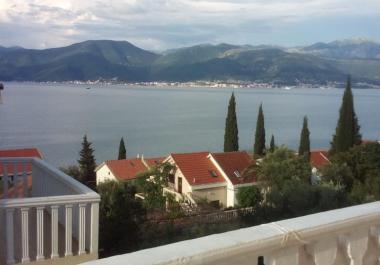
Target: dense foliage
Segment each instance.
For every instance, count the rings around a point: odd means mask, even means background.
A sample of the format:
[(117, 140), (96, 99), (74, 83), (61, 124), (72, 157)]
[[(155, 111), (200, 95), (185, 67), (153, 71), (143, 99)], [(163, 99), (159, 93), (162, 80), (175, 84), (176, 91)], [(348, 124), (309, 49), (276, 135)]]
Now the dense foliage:
[(238, 194), (236, 195), (239, 207), (245, 208), (246, 207), (252, 207), (256, 208), (260, 205), (263, 200), (263, 196), (261, 192), (261, 188), (260, 188), (256, 186), (250, 186), (246, 187), (243, 187), (239, 188)]
[(135, 195), (136, 192), (135, 187), (122, 182), (108, 181), (97, 186), (97, 190), (101, 197), (99, 212), (100, 213), (99, 222), (100, 227), (99, 232), (99, 245), (103, 252), (101, 252), (103, 256), (113, 255), (138, 249), (141, 233), (140, 227), (145, 218), (145, 210), (140, 201), (136, 200)]
[(351, 88), (351, 83), (350, 78), (348, 78), (346, 88), (344, 93), (339, 115), (338, 123), (336, 128), (336, 132), (332, 139), (330, 154), (334, 154), (347, 151), (352, 147), (361, 143), (361, 139), (360, 128), (356, 114), (354, 108), (354, 103), (353, 96)]
[(257, 173), (259, 181), (266, 187), (276, 187), (280, 188), (284, 186), (285, 182), (293, 180), (298, 181), (305, 183), (310, 183), (311, 169), (309, 162), (302, 157), (297, 156), (293, 151), (288, 149), (284, 147), (280, 147), (272, 153), (268, 153), (256, 168)]
[(264, 155), (265, 151), (265, 131), (264, 116), (263, 112), (262, 103), (259, 108), (257, 119), (255, 136), (254, 149), (254, 154), (259, 156)]
[(362, 203), (376, 200), (380, 200), (380, 144), (375, 142), (373, 143), (369, 143), (353, 147), (349, 151), (335, 155), (332, 159), (333, 163), (324, 169), (324, 175), (325, 179), (329, 180), (336, 184), (344, 187), (346, 191), (356, 203)]
[(236, 113), (236, 105), (234, 93), (232, 93), (229, 103), (228, 107), (228, 111), (226, 119), (225, 127), (224, 144), (224, 152), (238, 151), (239, 149), (238, 136), (238, 129)]
[(71, 166), (63, 167), (58, 168), (66, 174), (72, 177), (81, 182), (84, 182), (82, 178), (81, 172), (79, 166), (75, 165), (69, 165)]
[(161, 210), (165, 209), (166, 203), (166, 197), (163, 193), (163, 187), (168, 187), (169, 178), (172, 172), (174, 167), (169, 163), (163, 163), (157, 165), (142, 173), (138, 177), (136, 183), (139, 192), (143, 193), (145, 198), (143, 202), (144, 206), (149, 210)]

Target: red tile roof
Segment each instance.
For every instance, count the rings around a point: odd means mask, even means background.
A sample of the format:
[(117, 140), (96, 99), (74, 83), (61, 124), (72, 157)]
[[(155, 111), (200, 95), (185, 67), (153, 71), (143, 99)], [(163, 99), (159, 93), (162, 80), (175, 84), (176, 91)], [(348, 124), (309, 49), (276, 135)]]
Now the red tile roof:
[(222, 175), (212, 162), (209, 157), (210, 152), (197, 152), (195, 153), (183, 153), (171, 154), (171, 156), (182, 173), (190, 185), (199, 185), (206, 184), (221, 183), (225, 182), (225, 181)]
[(42, 159), (42, 155), (38, 149), (36, 148), (28, 148), (24, 149), (14, 149), (4, 150), (0, 150), (0, 157), (37, 157)]
[[(18, 149), (0, 150), (0, 158), (11, 157), (34, 157), (42, 159), (43, 157), (40, 151), (36, 148), (29, 148), (25, 149)], [(23, 197), (25, 189), (23, 181), (18, 181), (15, 185), (8, 190), (8, 197), (12, 198)], [(32, 167), (30, 163), (27, 163), (25, 169), (25, 165), (19, 164), (17, 165), (17, 169), (16, 173), (19, 174), (25, 171), (30, 172), (32, 171)], [(13, 175), (15, 174), (14, 170), (14, 166), (15, 165), (11, 164), (7, 166), (7, 175)], [(32, 176), (30, 175), (26, 178), (28, 179), (27, 184), (30, 189), (32, 185)], [(3, 170), (3, 166), (0, 162), (0, 177), (4, 174)], [(0, 198), (2, 198), (3, 194), (0, 194)]]
[(330, 164), (330, 162), (328, 158), (328, 152), (325, 150), (312, 150), (310, 153), (310, 162), (312, 166), (318, 169), (328, 164)]
[(216, 161), (225, 173), (232, 183), (233, 185), (240, 184), (256, 182), (257, 179), (255, 174), (248, 176), (242, 177), (243, 173), (246, 168), (251, 164), (252, 160), (248, 153), (244, 151), (238, 151), (236, 152), (212, 153), (212, 156)]
[(158, 164), (163, 162), (165, 158), (163, 157), (159, 157), (155, 158), (148, 158), (143, 160), (147, 163), (149, 167), (156, 166)]
[[(109, 160), (104, 163), (109, 167), (109, 168), (115, 177), (119, 179), (120, 180), (130, 180), (135, 179), (138, 174), (143, 172), (147, 170), (149, 168), (143, 163), (142, 158), (132, 158), (134, 159), (116, 160)], [(144, 159), (146, 163), (150, 166), (152, 166), (163, 161), (163, 158), (150, 158), (148, 159)]]
[[(0, 158), (11, 157), (9, 158), (24, 157), (33, 157), (40, 158), (42, 159), (43, 157), (40, 151), (36, 148), (30, 148), (26, 149), (16, 149), (4, 150), (0, 150)], [(7, 166), (7, 173), (9, 174), (13, 174), (14, 172), (14, 166), (15, 165), (11, 164)], [(19, 164), (18, 167), (17, 172), (22, 172), (25, 170), (24, 165)], [(29, 172), (31, 171), (31, 164), (27, 164), (26, 167), (26, 171)], [(3, 166), (0, 162), (0, 175), (3, 175)]]

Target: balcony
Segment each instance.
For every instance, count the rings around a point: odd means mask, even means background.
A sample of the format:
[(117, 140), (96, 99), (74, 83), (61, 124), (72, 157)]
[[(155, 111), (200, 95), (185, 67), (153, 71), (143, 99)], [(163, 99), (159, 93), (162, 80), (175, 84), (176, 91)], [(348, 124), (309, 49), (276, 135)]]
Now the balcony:
[(348, 264), (355, 265), (379, 265), (380, 257), (380, 202), (375, 202), (296, 218), (233, 231), (181, 242), (127, 254), (94, 261), (86, 262), (85, 265), (142, 265), (163, 264), (222, 265), (230, 265), (234, 264), (245, 265), (344, 265)]
[(51, 166), (43, 160), (36, 158), (0, 158), (0, 165), (2, 172), (2, 196), (0, 200), (0, 264), (15, 264), (22, 263), (45, 264), (76, 264), (98, 258), (99, 195), (74, 179)]

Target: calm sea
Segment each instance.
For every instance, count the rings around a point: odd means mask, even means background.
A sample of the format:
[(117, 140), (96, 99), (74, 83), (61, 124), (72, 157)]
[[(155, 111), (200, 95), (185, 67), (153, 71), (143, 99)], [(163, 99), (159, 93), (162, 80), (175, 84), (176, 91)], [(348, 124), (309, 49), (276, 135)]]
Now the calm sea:
[[(236, 96), (239, 131), (239, 142), (241, 149), (251, 150), (253, 143), (253, 136), (259, 103), (263, 103), (268, 143), (271, 133), (275, 135), (276, 142), (297, 149), (303, 116), (308, 115), (311, 134), (312, 148), (327, 148), (335, 128), (343, 90), (339, 89), (298, 89), (284, 90), (280, 89), (184, 88), (143, 87), (118, 85), (90, 85), (91, 89), (87, 90), (88, 85), (20, 83), (5, 83), (5, 90), (2, 94), (3, 102), (0, 106), (0, 149), (18, 147), (38, 147), (48, 161), (57, 166), (67, 165), (76, 162), (83, 134), (87, 134), (93, 145), (98, 164), (107, 159), (117, 158), (120, 137), (126, 137), (127, 154), (131, 157), (141, 154), (145, 156), (164, 156), (172, 152), (209, 151), (221, 151), (223, 147), (223, 140), (226, 110), (230, 95), (233, 90)], [(354, 90), (356, 109), (364, 138), (373, 139), (380, 139), (380, 90)]]

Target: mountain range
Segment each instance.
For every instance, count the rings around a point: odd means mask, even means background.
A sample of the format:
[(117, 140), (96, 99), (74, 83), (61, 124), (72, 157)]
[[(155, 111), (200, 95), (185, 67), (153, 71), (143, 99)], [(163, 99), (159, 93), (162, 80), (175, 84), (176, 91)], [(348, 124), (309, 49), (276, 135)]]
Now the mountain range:
[(218, 80), (235, 80), (278, 83), (291, 85), (299, 83), (322, 84), (329, 82), (343, 82), (349, 73), (354, 81), (380, 85), (380, 43), (357, 39), (353, 40), (336, 41), (328, 43), (317, 43), (309, 46), (289, 48), (262, 45), (258, 46), (222, 44), (215, 45), (205, 44), (170, 50), (160, 53), (151, 52), (137, 47), (126, 41), (96, 40), (83, 42), (64, 47), (40, 50), (34, 49), (25, 49), (21, 47), (0, 47), (0, 80), (7, 81), (61, 81), (114, 80), (130, 82), (163, 81), (175, 81), (179, 82), (205, 80), (209, 81)]

